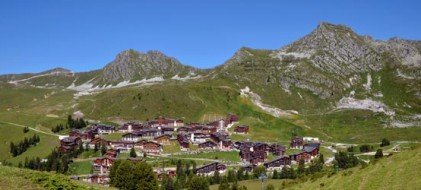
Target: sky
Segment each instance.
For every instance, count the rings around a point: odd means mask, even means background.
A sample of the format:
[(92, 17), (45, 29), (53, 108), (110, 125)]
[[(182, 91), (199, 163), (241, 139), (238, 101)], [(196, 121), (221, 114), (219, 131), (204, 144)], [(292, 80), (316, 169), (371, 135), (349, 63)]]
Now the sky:
[(41, 0), (37, 1), (23, 0), (0, 0), (0, 74), (12, 73), (39, 72), (57, 67), (62, 67), (78, 72), (99, 69), (112, 61), (119, 52), (129, 49), (133, 49), (145, 52), (149, 50), (158, 50), (177, 59), (182, 63), (200, 68), (211, 68), (224, 63), (228, 59), (240, 48), (244, 46), (253, 48), (276, 49), (288, 44), (311, 32), (322, 21), (350, 26), (359, 34), (369, 35), (376, 39), (386, 39), (397, 36), (408, 39), (421, 40), (421, 1), (389, 0), (339, 0), (302, 0), (298, 1), (264, 0), (172, 0), (165, 1), (157, 0), (144, 1), (136, 0)]

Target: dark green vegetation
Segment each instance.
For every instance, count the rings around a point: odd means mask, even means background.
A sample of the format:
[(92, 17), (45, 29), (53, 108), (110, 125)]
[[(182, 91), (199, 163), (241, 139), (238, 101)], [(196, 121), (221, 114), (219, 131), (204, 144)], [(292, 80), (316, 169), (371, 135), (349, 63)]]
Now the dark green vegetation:
[[(39, 136), (35, 134), (34, 136), (28, 139), (29, 138), (26, 138), (15, 145), (12, 141), (10, 144), (10, 153), (11, 153), (13, 157), (15, 157), (21, 154), (26, 151), (26, 150), (32, 146), (36, 146), (40, 141), (40, 140)], [(25, 130), (24, 133), (26, 133)], [(29, 129), (28, 130), (29, 132)]]
[(126, 160), (120, 160), (115, 162), (112, 167), (110, 171), (110, 176), (111, 182), (109, 183), (113, 186), (123, 190), (131, 190), (135, 189), (142, 190), (158, 190), (158, 182), (154, 174), (151, 166), (144, 162), (134, 162)]
[(71, 181), (68, 177), (63, 175), (45, 172), (41, 172), (30, 170), (25, 169), (21, 169), (13, 167), (0, 166), (0, 189), (18, 190), (23, 189), (31, 189), (35, 190), (48, 189), (60, 189), (73, 190), (96, 189), (109, 189), (105, 187), (101, 187), (93, 186), (88, 184), (84, 184), (73, 181)]

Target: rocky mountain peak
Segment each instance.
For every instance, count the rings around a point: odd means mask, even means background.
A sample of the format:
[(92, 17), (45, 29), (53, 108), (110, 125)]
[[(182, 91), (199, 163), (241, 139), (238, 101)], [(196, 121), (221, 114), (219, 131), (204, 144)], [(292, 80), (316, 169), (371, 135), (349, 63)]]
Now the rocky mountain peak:
[(194, 70), (193, 68), (182, 65), (176, 58), (170, 57), (159, 51), (153, 50), (146, 53), (138, 51), (131, 49), (120, 52), (116, 57), (115, 60), (110, 63), (104, 67), (103, 72), (103, 83), (114, 83), (124, 81), (139, 80), (148, 78), (168, 76), (177, 74), (183, 70)]
[(39, 73), (42, 74), (60, 75), (65, 75), (72, 74), (72, 71), (71, 70), (59, 67), (52, 69)]

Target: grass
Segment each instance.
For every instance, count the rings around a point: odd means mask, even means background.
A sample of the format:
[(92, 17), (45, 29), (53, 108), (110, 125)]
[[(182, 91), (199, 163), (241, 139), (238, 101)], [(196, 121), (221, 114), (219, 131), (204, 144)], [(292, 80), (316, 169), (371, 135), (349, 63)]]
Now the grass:
[(180, 152), (180, 146), (178, 142), (176, 141), (170, 141), (170, 145), (164, 145), (163, 147), (163, 151), (164, 153), (168, 153), (170, 154)]
[(103, 187), (98, 186), (81, 182), (71, 180), (65, 175), (46, 172), (42, 172), (31, 170), (25, 169), (21, 169), (13, 167), (0, 166), (0, 189), (16, 190), (25, 189), (37, 190), (46, 189), (62, 189), (77, 190), (92, 189), (112, 189), (114, 188)]
[(75, 161), (69, 165), (69, 174), (74, 175), (80, 175), (89, 174), (91, 173), (92, 165), (92, 161)]
[[(23, 132), (23, 128), (17, 126), (0, 123), (0, 160), (6, 160), (16, 165), (20, 162), (24, 162), (25, 157), (32, 158), (38, 157), (43, 158), (50, 154), (53, 148), (55, 148), (59, 143), (58, 137), (35, 132), (31, 130), (24, 134)], [(35, 134), (39, 135), (40, 139), (40, 143), (35, 146), (30, 147), (27, 151), (20, 155), (16, 157), (12, 157), (10, 153), (10, 142), (18, 143), (26, 137), (31, 137)]]
[[(245, 186), (247, 187), (247, 189), (253, 190), (257, 190), (261, 189), (261, 181), (257, 179), (253, 180), (249, 180), (243, 181), (238, 182), (238, 187)], [(277, 189), (281, 188), (281, 182), (284, 180), (282, 180), (269, 179), (264, 182), (264, 187), (268, 186), (267, 185), (271, 184)], [(219, 185), (211, 185), (210, 188), (210, 190), (218, 190)]]
[(178, 155), (175, 157), (184, 158), (197, 158), (214, 159), (223, 161), (234, 162), (239, 162), (240, 160), (239, 153), (236, 151), (232, 151), (228, 152), (209, 152), (193, 154)]
[(378, 161), (363, 168), (358, 167), (343, 171), (340, 172), (330, 177), (326, 176), (316, 180), (310, 180), (288, 186), (291, 189), (418, 189), (421, 185), (421, 179), (414, 176), (419, 176), (421, 169), (421, 150), (419, 147), (412, 150), (404, 151), (400, 153), (396, 153), (392, 156), (383, 158)]

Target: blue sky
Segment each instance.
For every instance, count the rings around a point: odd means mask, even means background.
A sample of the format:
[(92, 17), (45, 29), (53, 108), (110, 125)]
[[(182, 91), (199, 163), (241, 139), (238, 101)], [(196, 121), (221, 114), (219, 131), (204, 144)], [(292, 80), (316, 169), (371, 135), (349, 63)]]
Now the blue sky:
[(56, 67), (62, 67), (77, 71), (84, 71), (101, 68), (112, 60), (118, 52), (130, 48), (142, 51), (159, 50), (178, 59), (183, 63), (201, 68), (210, 68), (223, 63), (238, 49), (243, 46), (255, 48), (277, 49), (311, 32), (322, 21), (348, 25), (361, 34), (368, 34), (377, 39), (387, 39), (394, 36), (411, 39), (421, 39), (421, 1), (408, 1), (398, 0), (346, 1), (302, 0), (298, 1), (264, 0), (194, 0), (142, 1), (120, 0), (45, 0), (41, 1), (1, 0), (0, 5), (0, 74), (9, 73), (37, 72)]

